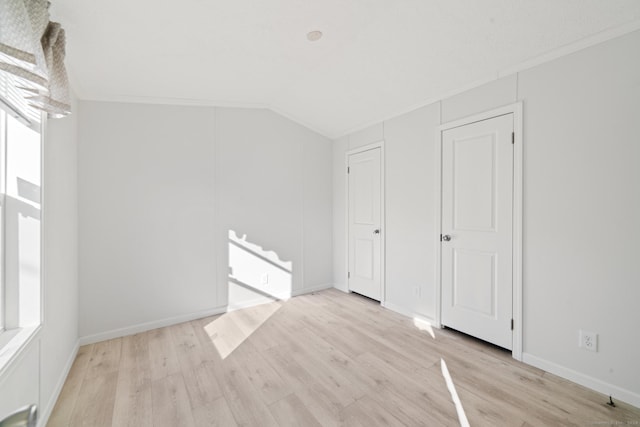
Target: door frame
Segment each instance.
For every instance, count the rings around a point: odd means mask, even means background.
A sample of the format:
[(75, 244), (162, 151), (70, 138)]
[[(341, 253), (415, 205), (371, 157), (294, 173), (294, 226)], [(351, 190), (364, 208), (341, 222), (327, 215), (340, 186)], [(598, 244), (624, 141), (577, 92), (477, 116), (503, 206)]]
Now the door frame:
[(523, 324), (523, 283), (522, 264), (523, 204), (523, 104), (522, 101), (463, 118), (440, 125), (437, 129), (435, 141), (436, 148), (435, 163), (436, 182), (435, 219), (436, 252), (435, 273), (436, 293), (435, 297), (436, 303), (435, 318), (437, 327), (442, 328), (441, 314), (442, 310), (442, 297), (441, 262), (442, 258), (440, 236), (442, 232), (442, 139), (443, 131), (508, 114), (513, 114), (514, 147), (513, 178), (513, 200), (512, 261), (513, 265), (512, 276), (512, 317), (514, 321), (512, 348), (512, 357), (517, 360), (522, 361)]
[(385, 203), (385, 189), (386, 185), (385, 172), (385, 162), (384, 139), (376, 142), (347, 150), (345, 156), (344, 172), (346, 177), (345, 182), (346, 191), (345, 192), (345, 221), (347, 238), (346, 239), (346, 251), (345, 256), (347, 277), (346, 278), (347, 291), (351, 293), (349, 286), (349, 259), (350, 253), (349, 249), (350, 241), (349, 206), (349, 175), (347, 171), (350, 156), (356, 154), (378, 148), (380, 149), (380, 165), (381, 187), (380, 185), (381, 197), (381, 222), (380, 226), (381, 230), (380, 235), (380, 266), (381, 270), (380, 275), (381, 286), (380, 299), (380, 304), (384, 306), (386, 299), (386, 238)]

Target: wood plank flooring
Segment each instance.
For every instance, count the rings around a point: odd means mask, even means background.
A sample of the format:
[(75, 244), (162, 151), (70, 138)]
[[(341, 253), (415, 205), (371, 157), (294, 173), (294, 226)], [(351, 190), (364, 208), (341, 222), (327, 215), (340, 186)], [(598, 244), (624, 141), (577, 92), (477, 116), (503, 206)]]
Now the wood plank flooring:
[(620, 402), (616, 408), (607, 406), (605, 396), (540, 370), (513, 360), (511, 354), (453, 331), (434, 330), (435, 338), (414, 326), (412, 320), (383, 309), (377, 303), (356, 295), (329, 290), (312, 294), (81, 347), (47, 426), (171, 426), (401, 426), (460, 426), (459, 417), (443, 373), (443, 359), (471, 426), (545, 426), (640, 425), (640, 410)]

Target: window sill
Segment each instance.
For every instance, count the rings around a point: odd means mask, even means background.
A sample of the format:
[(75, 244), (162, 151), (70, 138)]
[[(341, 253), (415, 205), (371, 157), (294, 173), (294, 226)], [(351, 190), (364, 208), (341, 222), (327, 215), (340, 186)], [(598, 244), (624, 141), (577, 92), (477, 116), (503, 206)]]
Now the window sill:
[(0, 379), (2, 378), (13, 362), (27, 345), (34, 339), (37, 337), (42, 325), (35, 326), (6, 330), (0, 333)]

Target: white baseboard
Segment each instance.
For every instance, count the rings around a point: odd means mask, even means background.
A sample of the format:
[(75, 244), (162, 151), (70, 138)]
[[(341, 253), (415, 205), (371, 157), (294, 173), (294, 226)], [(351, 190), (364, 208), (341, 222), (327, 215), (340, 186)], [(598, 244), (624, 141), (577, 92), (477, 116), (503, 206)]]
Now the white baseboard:
[(227, 311), (227, 307), (218, 307), (191, 313), (154, 321), (142, 323), (82, 337), (79, 339), (80, 345), (85, 345), (107, 340), (126, 336), (150, 330), (185, 322), (210, 316), (221, 314)]
[(344, 285), (338, 284), (334, 284), (333, 287), (334, 288), (341, 291), (345, 293), (349, 293), (349, 290), (346, 284)]
[(248, 300), (237, 302), (230, 304), (226, 307), (226, 311), (229, 312), (240, 310), (264, 304), (268, 304), (280, 300), (285, 300), (290, 298), (289, 296), (281, 295), (273, 295), (273, 298), (267, 297), (261, 297)]
[(63, 370), (60, 375), (53, 392), (47, 404), (44, 408), (44, 411), (39, 408), (38, 423), (38, 427), (45, 427), (58, 399), (76, 357), (80, 346), (80, 341), (77, 340), (72, 350)]
[(328, 289), (333, 287), (335, 286), (331, 283), (327, 283), (323, 284), (307, 287), (293, 291), (292, 296), (296, 296), (303, 295)]
[(587, 375), (538, 357), (525, 352), (523, 352), (523, 362), (591, 389), (632, 405), (636, 407), (640, 407), (640, 394), (622, 388), (605, 382)]
[[(201, 311), (173, 317), (155, 321), (148, 322), (81, 337), (79, 340), (79, 345), (85, 345), (116, 338), (118, 338), (150, 330), (185, 322), (205, 317), (221, 314), (226, 312), (250, 307), (261, 304), (267, 303), (273, 301), (265, 297), (242, 302), (240, 303)], [(304, 288), (293, 291), (291, 296), (295, 296), (302, 295), (330, 288), (334, 285), (327, 283)], [(275, 298), (288, 299), (290, 295), (274, 295)]]
[(278, 300), (287, 300), (293, 297), (312, 293), (327, 289), (332, 288), (333, 284), (322, 284), (313, 286), (300, 289), (292, 290), (291, 294), (288, 293), (274, 294), (270, 297), (260, 297), (231, 304), (227, 307), (227, 311), (233, 311), (253, 307), (257, 305), (266, 304)]
[(422, 314), (416, 313), (412, 311), (398, 305), (386, 301), (381, 303), (382, 307), (388, 309), (397, 313), (413, 319), (415, 321), (426, 324), (432, 327), (438, 327), (435, 321), (432, 317), (426, 316)]

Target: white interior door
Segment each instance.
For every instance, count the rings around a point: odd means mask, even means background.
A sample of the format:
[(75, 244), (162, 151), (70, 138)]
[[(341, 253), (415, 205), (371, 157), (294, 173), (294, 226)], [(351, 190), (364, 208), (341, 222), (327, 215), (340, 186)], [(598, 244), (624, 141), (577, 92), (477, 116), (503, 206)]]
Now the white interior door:
[(441, 320), (442, 324), (508, 349), (512, 348), (512, 288), (513, 250), (512, 246), (513, 200), (513, 113), (446, 130), (442, 134), (442, 236), (441, 240), (442, 268), (442, 307)]
[(349, 248), (348, 252), (349, 262), (348, 285), (350, 291), (358, 293), (379, 301), (382, 295), (381, 284), (381, 207), (381, 192), (382, 188), (381, 177), (381, 148), (375, 148), (370, 150), (348, 155), (348, 178)]

